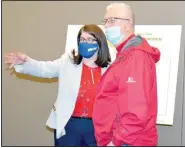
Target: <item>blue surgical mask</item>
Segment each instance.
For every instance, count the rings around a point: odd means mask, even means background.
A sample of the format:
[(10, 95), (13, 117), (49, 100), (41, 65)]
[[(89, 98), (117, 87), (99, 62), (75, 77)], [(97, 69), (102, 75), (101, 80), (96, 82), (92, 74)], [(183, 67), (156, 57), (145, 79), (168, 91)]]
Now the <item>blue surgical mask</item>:
[(125, 35), (121, 34), (121, 30), (120, 26), (117, 26), (113, 27), (105, 28), (105, 33), (107, 40), (111, 42), (113, 45), (117, 45), (124, 37), (124, 36)]
[(78, 47), (79, 53), (82, 57), (87, 58), (91, 58), (95, 53), (98, 49), (99, 45), (98, 47), (98, 44), (94, 44), (84, 43), (79, 43)]

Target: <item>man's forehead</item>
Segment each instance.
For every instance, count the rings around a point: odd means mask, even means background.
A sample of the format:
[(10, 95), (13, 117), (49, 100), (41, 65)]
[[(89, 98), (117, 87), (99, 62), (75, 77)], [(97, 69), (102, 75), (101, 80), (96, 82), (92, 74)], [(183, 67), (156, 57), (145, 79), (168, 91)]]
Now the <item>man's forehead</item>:
[(112, 8), (107, 9), (105, 13), (104, 19), (105, 19), (113, 17), (119, 17), (123, 18), (127, 17), (125, 18), (129, 17), (129, 11), (125, 8), (116, 7), (112, 7)]

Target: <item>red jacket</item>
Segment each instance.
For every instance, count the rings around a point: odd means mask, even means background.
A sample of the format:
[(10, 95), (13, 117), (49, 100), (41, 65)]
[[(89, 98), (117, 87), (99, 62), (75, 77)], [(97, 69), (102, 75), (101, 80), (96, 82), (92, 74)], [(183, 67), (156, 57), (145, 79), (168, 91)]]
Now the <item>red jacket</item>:
[(100, 146), (106, 146), (111, 140), (115, 146), (120, 146), (126, 144), (133, 146), (156, 146), (158, 137), (157, 132), (156, 124), (157, 112), (157, 95), (156, 72), (156, 68), (155, 63), (159, 61), (160, 57), (160, 53), (158, 49), (150, 46), (145, 39), (141, 38), (139, 43), (139, 40), (133, 41), (130, 46), (118, 54), (116, 59), (113, 64), (111, 64), (107, 71), (103, 75), (98, 86), (97, 93), (95, 100), (93, 112), (93, 120), (95, 131), (95, 136), (99, 147)]

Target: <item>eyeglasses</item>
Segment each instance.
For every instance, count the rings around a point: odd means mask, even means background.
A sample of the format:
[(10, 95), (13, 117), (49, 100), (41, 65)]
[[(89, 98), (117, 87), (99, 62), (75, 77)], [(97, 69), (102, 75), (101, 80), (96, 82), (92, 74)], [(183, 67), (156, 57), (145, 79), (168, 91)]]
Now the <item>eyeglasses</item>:
[(81, 43), (85, 42), (91, 44), (96, 44), (97, 42), (97, 40), (92, 38), (89, 38), (85, 39), (81, 37), (80, 36), (79, 42)]
[(105, 25), (107, 23), (111, 25), (115, 23), (116, 20), (123, 20), (130, 21), (130, 19), (127, 19), (115, 17), (110, 17), (112, 18), (105, 19), (101, 21), (102, 25)]

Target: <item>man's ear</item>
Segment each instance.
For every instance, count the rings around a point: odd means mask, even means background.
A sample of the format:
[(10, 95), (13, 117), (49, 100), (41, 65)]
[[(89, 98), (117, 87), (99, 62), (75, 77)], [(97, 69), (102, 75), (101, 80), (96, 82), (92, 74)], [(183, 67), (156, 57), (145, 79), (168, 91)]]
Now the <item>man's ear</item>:
[(130, 24), (128, 22), (126, 25), (126, 31), (128, 32), (130, 29)]
[(126, 31), (128, 32), (130, 28), (128, 27), (126, 27)]
[(125, 28), (127, 32), (130, 30), (130, 25), (132, 25), (128, 22), (127, 21)]

